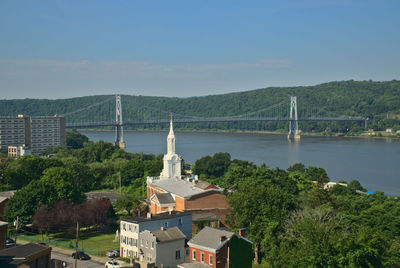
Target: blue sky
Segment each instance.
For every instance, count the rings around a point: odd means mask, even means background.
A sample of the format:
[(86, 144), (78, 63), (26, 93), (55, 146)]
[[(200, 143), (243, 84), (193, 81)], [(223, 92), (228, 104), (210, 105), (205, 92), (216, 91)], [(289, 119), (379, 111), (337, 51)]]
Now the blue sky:
[(271, 86), (313, 85), (336, 80), (385, 80), (400, 79), (400, 0), (334, 0), (226, 1), (222, 0), (148, 1), (29, 1), (1, 0), (0, 5), (0, 99), (25, 98), (63, 98), (90, 95), (122, 93), (121, 94), (182, 97), (205, 95), (247, 90)]

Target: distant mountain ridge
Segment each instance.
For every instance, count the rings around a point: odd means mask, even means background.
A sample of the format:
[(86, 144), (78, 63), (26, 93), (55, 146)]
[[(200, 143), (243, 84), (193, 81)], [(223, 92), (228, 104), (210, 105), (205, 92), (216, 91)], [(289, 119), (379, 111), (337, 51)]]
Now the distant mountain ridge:
[[(145, 120), (149, 116), (140, 111), (139, 107), (146, 106), (175, 113), (196, 116), (220, 116), (237, 115), (262, 109), (286, 99), (289, 101), (289, 96), (297, 96), (299, 105), (306, 103), (310, 105), (321, 107), (327, 111), (354, 116), (372, 117), (388, 113), (400, 114), (400, 81), (396, 80), (379, 82), (373, 81), (349, 81), (330, 82), (313, 86), (281, 87), (271, 87), (247, 91), (216, 95), (183, 98), (173, 97), (156, 97), (123, 95), (123, 108), (136, 118)], [(114, 95), (97, 95), (91, 96), (52, 100), (40, 99), (0, 100), (0, 116), (21, 114), (38, 115), (45, 115), (64, 114), (104, 100)], [(108, 108), (99, 108), (99, 113), (109, 113)], [(83, 111), (79, 116), (81, 120), (86, 117)]]

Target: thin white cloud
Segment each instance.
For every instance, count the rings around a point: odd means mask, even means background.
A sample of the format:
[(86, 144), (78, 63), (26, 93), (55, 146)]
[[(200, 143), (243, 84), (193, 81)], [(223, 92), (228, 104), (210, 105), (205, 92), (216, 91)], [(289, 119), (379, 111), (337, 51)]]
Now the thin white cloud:
[(179, 73), (226, 70), (256, 68), (279, 68), (291, 66), (293, 61), (286, 59), (263, 59), (256, 62), (248, 63), (244, 62), (234, 63), (196, 64), (162, 64), (150, 62), (130, 61), (91, 61), (85, 60), (71, 61), (44, 59), (0, 59), (0, 69), (4, 75), (10, 76), (23, 75), (28, 73), (35, 74), (45, 71), (52, 73), (59, 72), (68, 74), (76, 72), (87, 75), (96, 73), (104, 75), (112, 73), (117, 73), (120, 75), (125, 75), (134, 73), (148, 76), (153, 75), (157, 76), (163, 73)]

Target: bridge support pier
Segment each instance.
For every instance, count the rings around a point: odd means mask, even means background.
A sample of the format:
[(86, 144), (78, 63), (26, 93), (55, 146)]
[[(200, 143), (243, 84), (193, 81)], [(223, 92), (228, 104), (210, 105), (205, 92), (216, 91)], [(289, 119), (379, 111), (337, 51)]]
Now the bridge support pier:
[(123, 151), (126, 147), (126, 144), (123, 139), (123, 132), (122, 113), (122, 106), (121, 99), (120, 95), (116, 95), (116, 119), (115, 136), (115, 140), (114, 145), (118, 145)]
[(297, 103), (297, 97), (295, 96), (291, 96), (290, 111), (289, 131), (288, 135), (288, 139), (297, 141), (300, 140), (300, 135), (298, 126), (298, 122)]

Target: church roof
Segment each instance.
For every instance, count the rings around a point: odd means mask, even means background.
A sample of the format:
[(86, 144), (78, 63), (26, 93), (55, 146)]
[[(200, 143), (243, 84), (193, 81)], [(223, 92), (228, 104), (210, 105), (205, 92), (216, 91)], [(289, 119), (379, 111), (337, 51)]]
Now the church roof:
[[(213, 191), (222, 192), (222, 189), (220, 188), (203, 189), (196, 186), (196, 182), (190, 181), (182, 179), (167, 179), (163, 180), (152, 180), (150, 184), (151, 185), (164, 190), (165, 191), (183, 198), (185, 199), (189, 199), (193, 196), (204, 193)], [(197, 183), (199, 183), (202, 181), (198, 181)]]
[(197, 181), (199, 182), (195, 184), (195, 187), (205, 190), (213, 188), (216, 189), (218, 189), (218, 187), (212, 184), (205, 181)]
[(175, 203), (175, 201), (170, 193), (156, 193), (155, 195), (157, 199), (160, 204), (160, 205), (167, 204), (171, 204)]

